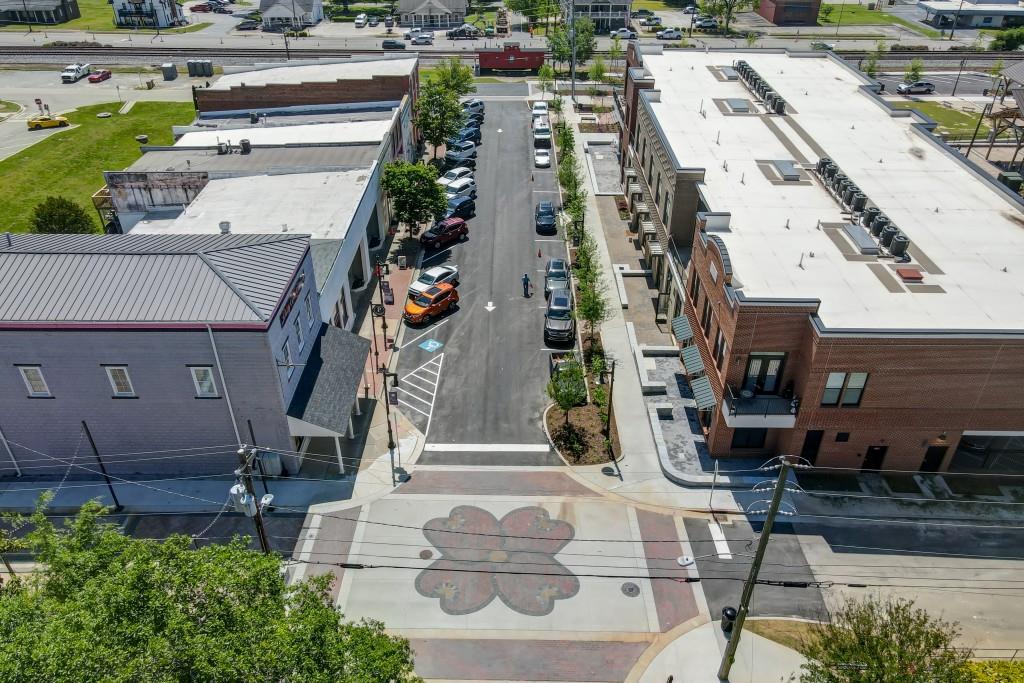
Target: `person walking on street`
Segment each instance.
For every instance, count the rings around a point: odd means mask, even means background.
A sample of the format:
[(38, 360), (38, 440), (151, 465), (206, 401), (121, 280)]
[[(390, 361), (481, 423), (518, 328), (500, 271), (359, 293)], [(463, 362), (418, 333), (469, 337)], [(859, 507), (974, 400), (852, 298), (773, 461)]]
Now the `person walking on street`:
[(524, 297), (529, 299), (530, 293), (531, 283), (529, 278), (528, 273), (524, 273), (522, 277), (523, 293)]

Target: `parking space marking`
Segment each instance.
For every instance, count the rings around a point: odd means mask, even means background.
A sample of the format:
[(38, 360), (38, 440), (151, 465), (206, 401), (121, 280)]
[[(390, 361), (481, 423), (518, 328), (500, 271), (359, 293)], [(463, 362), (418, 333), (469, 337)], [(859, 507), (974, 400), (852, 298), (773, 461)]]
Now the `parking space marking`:
[(446, 318), (446, 319), (438, 323), (407, 342), (403, 343), (400, 348), (397, 344), (394, 348), (397, 350), (403, 349), (410, 346), (423, 337), (435, 331), (440, 327), (448, 322), (451, 318)]
[[(401, 390), (401, 384), (414, 378), (420, 382), (431, 387), (429, 391), (412, 382), (408, 385), (430, 395), (429, 402), (408, 392), (406, 394), (429, 406), (427, 412), (406, 403), (399, 399), (399, 403), (422, 415), (427, 418), (427, 424), (423, 432), (424, 436), (428, 435), (432, 417), (438, 388), (440, 380), (440, 375), (445, 353), (440, 354), (408, 373), (399, 380), (399, 390)], [(419, 374), (421, 371), (430, 373), (434, 375), (434, 379), (429, 379)]]
[[(413, 400), (415, 400), (425, 404), (429, 409), (430, 401), (427, 399), (422, 398), (411, 392), (401, 388), (398, 389), (401, 393)], [(431, 392), (420, 389), (420, 391), (424, 391), (429, 395), (431, 395)]]
[(423, 411), (399, 399), (398, 403), (428, 418), (428, 423), (430, 417), (429, 413)]
[(708, 527), (717, 553), (720, 559), (732, 559), (732, 555), (729, 548), (725, 535), (721, 527), (715, 522), (708, 522)]
[(430, 389), (426, 389), (415, 384), (409, 381), (408, 377), (404, 382), (403, 386), (398, 388), (398, 390), (416, 399), (429, 404), (429, 400), (424, 400), (419, 396), (405, 389), (404, 387), (410, 387), (431, 397), (434, 392)]
[(439, 252), (428, 257), (424, 257), (422, 260), (422, 265), (433, 259), (443, 256), (447, 256), (451, 255), (451, 249), (450, 248), (439, 251)]

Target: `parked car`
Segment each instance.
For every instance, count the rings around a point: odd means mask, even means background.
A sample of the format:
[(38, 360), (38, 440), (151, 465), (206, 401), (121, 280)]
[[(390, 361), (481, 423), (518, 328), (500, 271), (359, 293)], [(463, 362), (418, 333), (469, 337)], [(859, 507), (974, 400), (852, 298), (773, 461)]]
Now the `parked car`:
[(656, 38), (663, 40), (678, 40), (683, 38), (683, 33), (680, 29), (674, 28), (667, 29), (664, 29), (656, 33)]
[(374, 15), (368, 18), (368, 27), (375, 27), (379, 25), (380, 20), (378, 16)]
[(547, 101), (538, 101), (533, 103), (532, 110), (532, 116), (535, 118), (539, 116), (547, 118), (549, 112), (548, 105)]
[(463, 109), (471, 113), (479, 113), (483, 114), (485, 110), (484, 102), (478, 98), (473, 98), (463, 102), (462, 105)]
[(575, 321), (573, 316), (571, 294), (568, 289), (557, 289), (550, 293), (547, 308), (545, 312), (544, 333), (544, 339), (545, 343), (553, 342), (572, 343), (575, 335)]
[(444, 283), (450, 284), (454, 287), (457, 287), (459, 283), (459, 274), (458, 267), (454, 265), (443, 265), (429, 268), (421, 273), (421, 274), (415, 281), (410, 284), (408, 294), (410, 299), (415, 298), (423, 293), (431, 287)]
[(468, 219), (475, 216), (475, 199), (468, 197), (458, 197), (448, 201), (448, 208), (443, 217), (445, 220), (453, 218)]
[(46, 128), (65, 127), (69, 125), (68, 121), (64, 116), (42, 115), (36, 115), (31, 117), (27, 121), (27, 128), (30, 130), (38, 130)]
[(471, 119), (467, 117), (464, 122), (463, 129), (475, 130), (479, 131), (481, 128), (480, 122), (476, 119)]
[(810, 42), (810, 48), (815, 50), (835, 51), (835, 45), (830, 43), (822, 42)]
[(462, 166), (464, 167), (456, 167), (448, 171), (437, 180), (438, 183), (446, 187), (451, 183), (457, 180), (468, 177), (472, 178), (474, 173), (472, 169)]
[(63, 83), (73, 83), (89, 75), (92, 71), (91, 65), (86, 63), (76, 63), (66, 66), (61, 74), (61, 79)]
[(551, 140), (551, 129), (547, 119), (539, 119), (534, 121), (533, 130), (533, 137), (535, 146), (550, 146)]
[(429, 288), (417, 297), (406, 302), (403, 315), (407, 323), (416, 324), (429, 324), (435, 318), (457, 308), (459, 300), (458, 291), (450, 284), (443, 283)]
[(477, 155), (477, 149), (475, 143), (464, 141), (455, 144), (449, 147), (446, 152), (445, 157), (446, 162), (461, 162), (456, 165), (465, 165), (461, 163), (468, 159), (475, 159)]
[(357, 15), (354, 21), (354, 26), (357, 28), (362, 28), (366, 25), (368, 18), (365, 13), (360, 13), (362, 14)]
[(461, 239), (468, 235), (468, 227), (464, 218), (458, 217), (449, 217), (438, 222), (421, 235), (420, 241), (423, 245), (436, 249), (442, 246)]
[(211, 6), (207, 4), (198, 4), (192, 6), (188, 8), (191, 12), (196, 13), (204, 13), (211, 12), (212, 10)]
[(402, 50), (406, 49), (406, 45), (403, 41), (391, 39), (386, 39), (382, 41), (381, 46), (383, 50)]
[(900, 83), (897, 87), (897, 93), (902, 94), (930, 94), (934, 92), (935, 88), (934, 84), (924, 81), (918, 81), (911, 83)]
[(257, 30), (261, 27), (261, 23), (256, 21), (247, 20), (241, 22), (235, 26), (235, 30), (249, 31), (250, 30)]
[(88, 76), (88, 82), (92, 83), (96, 83), (104, 81), (110, 79), (112, 76), (112, 72), (108, 70), (97, 70)]
[(465, 114), (467, 123), (471, 122), (476, 124), (482, 126), (485, 117), (483, 112), (469, 112), (464, 109), (464, 114)]
[(449, 201), (457, 197), (465, 197), (476, 198), (477, 194), (477, 187), (475, 181), (472, 177), (466, 177), (452, 182), (446, 188), (446, 194)]
[(661, 18), (655, 15), (649, 15), (641, 20), (641, 26), (656, 26), (661, 24)]
[(432, 34), (417, 34), (411, 40), (412, 45), (433, 45), (433, 38)]
[(544, 234), (553, 234), (557, 233), (557, 225), (555, 209), (553, 203), (549, 201), (538, 202), (535, 208), (535, 225), (537, 232)]
[(481, 139), (480, 128), (463, 128), (454, 137), (449, 139), (446, 143), (446, 147), (450, 149), (462, 142), (468, 141), (478, 145)]
[(387, 15), (384, 19), (384, 24), (386, 28), (390, 28), (394, 27), (395, 21), (393, 15)]
[(683, 9), (683, 14), (698, 14), (698, 9), (696, 5), (690, 5)]
[(561, 289), (569, 289), (569, 278), (568, 265), (565, 259), (549, 259), (546, 266), (545, 273), (545, 297), (549, 297), (553, 291)]
[(713, 30), (717, 30), (719, 26), (717, 19), (708, 17), (710, 18), (698, 18), (694, 23), (695, 28), (707, 31)]
[(626, 40), (635, 40), (637, 36), (636, 32), (631, 30), (627, 28), (618, 28), (620, 29), (613, 30), (610, 35), (613, 38), (617, 36), (621, 39)]
[(534, 150), (534, 160), (536, 168), (549, 168), (551, 165), (551, 154), (549, 149), (545, 148), (542, 148)]
[(405, 40), (411, 40), (418, 35), (430, 35), (432, 39), (433, 35), (432, 32), (424, 29), (416, 28), (410, 28), (404, 32), (403, 36)]
[(640, 9), (631, 13), (631, 17), (639, 17), (648, 16), (654, 13), (650, 10), (646, 9)]
[(447, 31), (446, 36), (449, 40), (470, 39), (478, 39), (481, 35), (481, 31), (476, 27), (470, 24), (463, 24), (463, 25), (455, 29)]

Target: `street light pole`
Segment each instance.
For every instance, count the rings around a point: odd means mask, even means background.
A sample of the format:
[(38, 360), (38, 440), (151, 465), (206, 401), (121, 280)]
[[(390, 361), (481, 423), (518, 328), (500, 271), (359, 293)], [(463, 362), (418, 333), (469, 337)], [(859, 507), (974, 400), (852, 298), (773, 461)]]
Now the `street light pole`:
[(382, 367), (381, 371), (383, 376), (384, 392), (384, 400), (386, 412), (386, 416), (388, 439), (388, 447), (390, 459), (392, 481), (392, 485), (396, 487), (397, 483), (395, 460), (395, 449), (396, 447), (391, 420), (390, 411), (391, 398), (387, 383), (389, 377), (393, 379), (393, 386), (397, 390), (399, 381), (397, 373), (384, 371)]
[(838, 38), (841, 25), (841, 23), (844, 7), (845, 9), (845, 2), (840, 4), (840, 14), (837, 20), (836, 29), (836, 35)]
[[(383, 276), (386, 271), (386, 265), (378, 258), (376, 264), (378, 283), (378, 290), (380, 298), (380, 304), (383, 308), (386, 305), (384, 293), (384, 280)], [(386, 352), (388, 348), (387, 329), (386, 317), (383, 312), (380, 316), (382, 327), (383, 347)], [(378, 362), (377, 368), (380, 372), (382, 367)]]
[(955, 96), (957, 87), (959, 81), (967, 60), (963, 58), (960, 62), (959, 69), (952, 90), (951, 96)]
[(27, 7), (27, 0), (22, 0), (23, 6), (25, 13), (26, 22), (28, 26), (28, 32), (31, 33), (33, 32), (32, 22), (31, 22), (29, 13)]
[(961, 0), (957, 11), (954, 17), (954, 21), (949, 36), (949, 40), (952, 41), (955, 31), (959, 22), (960, 14), (962, 10), (964, 0)]

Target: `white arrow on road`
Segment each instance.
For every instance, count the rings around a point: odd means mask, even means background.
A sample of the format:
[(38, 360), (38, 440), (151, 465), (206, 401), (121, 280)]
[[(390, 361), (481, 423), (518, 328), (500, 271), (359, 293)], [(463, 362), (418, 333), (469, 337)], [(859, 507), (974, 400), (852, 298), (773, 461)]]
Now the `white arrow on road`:
[(488, 301), (486, 307), (485, 305), (485, 309), (489, 312), (493, 311), (496, 308), (493, 303), (494, 302)]

